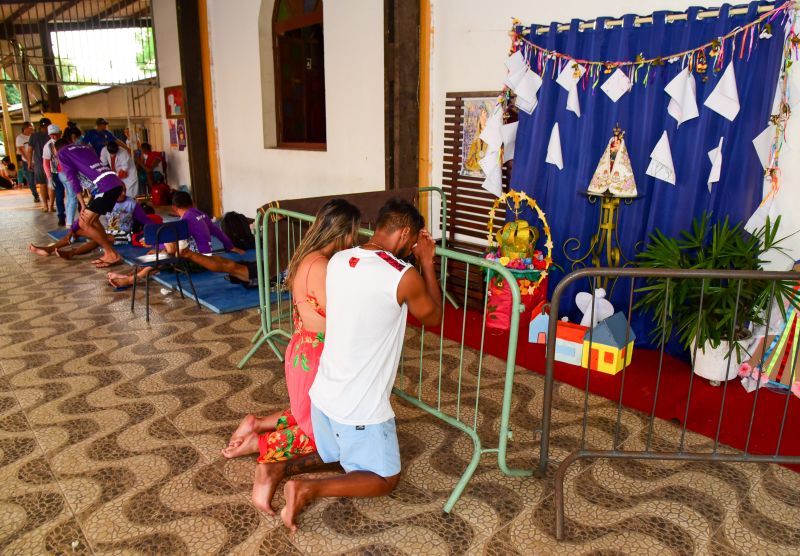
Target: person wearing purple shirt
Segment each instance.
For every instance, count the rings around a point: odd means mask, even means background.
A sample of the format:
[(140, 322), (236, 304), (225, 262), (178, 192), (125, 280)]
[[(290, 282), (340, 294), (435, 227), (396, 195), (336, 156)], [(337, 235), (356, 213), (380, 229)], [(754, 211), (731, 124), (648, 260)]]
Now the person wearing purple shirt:
[[(48, 256), (54, 253), (63, 259), (68, 260), (75, 256), (87, 253), (97, 248), (99, 243), (91, 240), (82, 243), (69, 250), (63, 249), (72, 243), (77, 237), (87, 237), (80, 228), (80, 220), (75, 220), (70, 227), (67, 235), (56, 242), (48, 245), (38, 246), (32, 243), (28, 246), (30, 251), (41, 256)], [(143, 226), (153, 223), (141, 206), (133, 199), (127, 198), (124, 191), (119, 196), (112, 212), (117, 215), (117, 220), (122, 227), (127, 226), (129, 232), (134, 220)], [(114, 242), (113, 238), (109, 238), (110, 242)]]
[[(178, 245), (182, 257), (193, 252), (199, 257), (205, 258), (211, 255), (211, 238), (216, 237), (222, 244), (226, 251), (242, 254), (243, 250), (236, 248), (228, 237), (205, 213), (194, 207), (191, 196), (186, 191), (175, 191), (172, 196), (172, 205), (175, 213), (187, 222), (190, 236), (188, 246)], [(133, 284), (134, 278), (133, 274), (126, 275), (113, 272), (108, 272), (107, 278), (110, 285), (118, 289), (124, 289)], [(138, 279), (144, 278), (153, 270), (150, 266), (141, 269), (136, 277)], [(175, 243), (162, 246), (167, 252), (175, 252)]]
[[(79, 226), (84, 236), (100, 244), (104, 251), (104, 256), (91, 262), (98, 268), (104, 268), (118, 264), (122, 257), (115, 251), (98, 217), (112, 211), (121, 193), (125, 191), (124, 183), (110, 168), (104, 165), (91, 147), (84, 145), (70, 143), (65, 137), (55, 142), (56, 155), (60, 163), (61, 171), (67, 179), (68, 185), (76, 194), (81, 207)], [(82, 189), (94, 190), (94, 197), (87, 205), (81, 194)]]

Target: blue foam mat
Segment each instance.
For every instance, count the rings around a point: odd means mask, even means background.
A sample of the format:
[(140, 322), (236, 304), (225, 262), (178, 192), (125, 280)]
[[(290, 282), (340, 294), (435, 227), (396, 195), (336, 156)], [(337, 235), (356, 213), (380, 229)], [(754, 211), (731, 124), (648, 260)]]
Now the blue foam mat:
[[(245, 309), (258, 307), (259, 303), (258, 288), (249, 288), (228, 281), (225, 274), (204, 271), (191, 273), (192, 278), (200, 304), (216, 313), (228, 313)], [(175, 291), (178, 291), (176, 272), (160, 272), (153, 277), (156, 282)], [(245, 254), (226, 253), (223, 255), (235, 261), (250, 260), (255, 260), (255, 250), (248, 250)], [(187, 278), (184, 274), (181, 278), (184, 296), (194, 300)], [(271, 292), (271, 298), (273, 302), (277, 301), (277, 294)], [(283, 293), (283, 299), (289, 299), (288, 293)]]

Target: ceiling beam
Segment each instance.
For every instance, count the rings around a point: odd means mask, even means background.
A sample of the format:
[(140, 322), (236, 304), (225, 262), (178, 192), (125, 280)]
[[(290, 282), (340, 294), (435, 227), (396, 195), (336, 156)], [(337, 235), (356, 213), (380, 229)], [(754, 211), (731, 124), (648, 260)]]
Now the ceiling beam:
[(122, 0), (93, 16), (92, 19), (98, 21), (108, 17), (114, 14), (139, 1), (140, 0)]
[[(65, 31), (107, 29), (109, 28), (108, 24), (93, 18), (82, 22), (80, 21), (68, 21), (49, 23), (47, 26), (50, 31)], [(4, 27), (0, 26), (0, 40), (7, 40), (16, 35), (23, 35), (38, 34), (42, 24), (38, 23), (30, 23), (11, 25)], [(152, 23), (150, 17), (144, 17), (140, 18), (127, 18), (114, 21), (114, 28), (133, 27), (148, 27)]]
[(56, 18), (62, 14), (68, 11), (84, 0), (70, 0), (63, 5), (52, 12), (47, 16), (39, 21), (55, 21)]
[(10, 24), (20, 16), (31, 9), (34, 6), (30, 5), (22, 5), (13, 12), (5, 19), (2, 22), (2, 24)]

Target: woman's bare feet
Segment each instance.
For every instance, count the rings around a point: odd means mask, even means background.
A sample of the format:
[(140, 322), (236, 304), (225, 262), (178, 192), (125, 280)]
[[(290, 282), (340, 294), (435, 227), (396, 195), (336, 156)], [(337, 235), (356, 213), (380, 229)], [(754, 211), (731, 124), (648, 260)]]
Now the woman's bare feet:
[(284, 477), (285, 463), (279, 462), (277, 463), (261, 464), (257, 464), (255, 474), (252, 495), (253, 504), (262, 511), (270, 515), (276, 515), (271, 503), (277, 486)]
[(255, 431), (258, 417), (253, 414), (247, 414), (242, 420), (231, 436), (226, 449), (230, 449), (239, 446), (250, 433)]
[(294, 532), (298, 529), (296, 522), (296, 518), (304, 506), (313, 499), (310, 482), (299, 480), (289, 480), (284, 487), (284, 496), (286, 504), (280, 513), (281, 518), (287, 528)]
[(230, 459), (246, 455), (258, 453), (259, 451), (258, 441), (259, 437), (255, 432), (250, 432), (243, 440), (240, 444), (234, 447), (229, 447), (222, 450), (222, 454), (225, 458)]
[(29, 243), (29, 251), (36, 254), (40, 256), (49, 256), (50, 252), (45, 249), (38, 247), (31, 243), (30, 245)]

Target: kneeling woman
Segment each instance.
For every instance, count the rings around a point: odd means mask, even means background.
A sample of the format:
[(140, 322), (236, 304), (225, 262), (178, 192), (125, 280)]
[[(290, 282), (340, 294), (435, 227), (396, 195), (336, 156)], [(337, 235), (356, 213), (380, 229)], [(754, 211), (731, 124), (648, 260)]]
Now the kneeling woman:
[(285, 371), (290, 409), (263, 417), (246, 416), (232, 436), (228, 445), (222, 452), (226, 459), (259, 452), (253, 490), (253, 503), (262, 510), (272, 515), (271, 499), (278, 484), (287, 473), (287, 465), (290, 461), (316, 453), (311, 422), (309, 391), (315, 377), (324, 344), (325, 322), (325, 286), (327, 262), (334, 253), (351, 246), (356, 242), (361, 215), (357, 207), (342, 199), (334, 199), (325, 204), (320, 210), (289, 263), (286, 287), (291, 289), (294, 302), (294, 332), (285, 354)]

